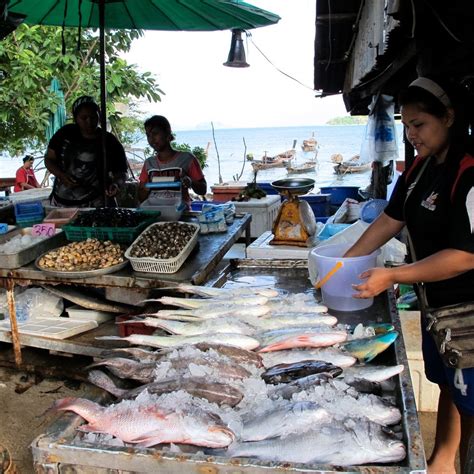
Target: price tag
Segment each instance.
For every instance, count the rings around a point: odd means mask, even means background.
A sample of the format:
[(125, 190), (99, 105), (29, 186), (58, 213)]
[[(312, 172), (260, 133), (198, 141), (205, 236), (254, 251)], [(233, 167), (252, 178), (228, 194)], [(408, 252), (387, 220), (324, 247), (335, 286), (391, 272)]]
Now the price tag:
[(55, 224), (53, 223), (40, 223), (42, 224), (37, 224), (33, 225), (31, 234), (34, 236), (45, 236), (50, 237), (54, 235), (55, 235)]

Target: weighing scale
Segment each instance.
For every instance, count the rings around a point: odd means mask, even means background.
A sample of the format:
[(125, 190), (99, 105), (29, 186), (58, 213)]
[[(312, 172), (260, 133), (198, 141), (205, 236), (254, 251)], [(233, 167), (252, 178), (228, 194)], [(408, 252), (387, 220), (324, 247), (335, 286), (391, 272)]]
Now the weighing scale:
[(309, 204), (305, 201), (300, 201), (297, 196), (306, 194), (314, 188), (315, 180), (308, 178), (288, 178), (275, 181), (271, 183), (272, 187), (279, 192), (282, 196), (286, 197), (273, 224), (272, 230), (274, 237), (269, 243), (272, 245), (286, 245), (304, 247), (310, 247), (315, 245), (314, 239), (316, 235), (317, 224), (314, 214)]

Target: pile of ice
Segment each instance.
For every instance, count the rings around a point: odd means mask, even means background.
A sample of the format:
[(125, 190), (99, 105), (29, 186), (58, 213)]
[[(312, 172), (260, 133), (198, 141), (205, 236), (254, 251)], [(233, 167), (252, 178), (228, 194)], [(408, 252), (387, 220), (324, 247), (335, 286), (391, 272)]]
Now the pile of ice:
[(43, 240), (47, 238), (47, 236), (34, 236), (26, 234), (27, 235), (17, 235), (3, 244), (0, 245), (0, 253), (5, 254), (13, 254), (17, 253), (26, 248), (30, 247)]

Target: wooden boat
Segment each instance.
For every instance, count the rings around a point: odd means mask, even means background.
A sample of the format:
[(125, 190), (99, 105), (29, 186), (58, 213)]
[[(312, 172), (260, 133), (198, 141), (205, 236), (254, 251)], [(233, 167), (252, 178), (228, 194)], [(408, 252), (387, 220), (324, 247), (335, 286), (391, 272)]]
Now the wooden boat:
[(265, 156), (260, 160), (252, 160), (251, 164), (254, 171), (258, 171), (268, 169), (281, 167), (281, 168), (286, 166), (286, 163), (288, 163), (295, 157), (296, 153), (295, 147), (296, 143), (296, 140), (294, 140), (292, 149), (286, 151), (272, 157)]
[(306, 152), (312, 151), (316, 151), (317, 143), (316, 139), (314, 137), (314, 133), (313, 133), (311, 138), (304, 140), (303, 139), (302, 150)]
[(286, 165), (286, 167), (288, 174), (296, 174), (310, 172), (315, 170), (318, 161), (312, 160), (304, 162), (300, 165), (291, 166), (291, 164)]
[(336, 174), (340, 174), (353, 173), (363, 172), (368, 170), (371, 169), (372, 164), (370, 163), (359, 164), (350, 162), (342, 162), (333, 167)]

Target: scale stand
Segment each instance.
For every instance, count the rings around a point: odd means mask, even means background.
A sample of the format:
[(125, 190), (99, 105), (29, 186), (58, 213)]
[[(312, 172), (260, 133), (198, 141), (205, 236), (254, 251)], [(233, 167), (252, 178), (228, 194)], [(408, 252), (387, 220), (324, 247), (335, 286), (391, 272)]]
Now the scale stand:
[(287, 198), (282, 204), (272, 227), (273, 239), (268, 243), (271, 245), (284, 245), (304, 247), (311, 247), (315, 244), (314, 240), (317, 228), (315, 217), (310, 205), (305, 201), (300, 201), (297, 196), (307, 194), (314, 186), (315, 180), (307, 178), (302, 179), (294, 178), (273, 181), (272, 185), (281, 195)]

